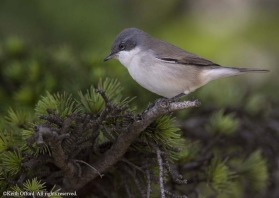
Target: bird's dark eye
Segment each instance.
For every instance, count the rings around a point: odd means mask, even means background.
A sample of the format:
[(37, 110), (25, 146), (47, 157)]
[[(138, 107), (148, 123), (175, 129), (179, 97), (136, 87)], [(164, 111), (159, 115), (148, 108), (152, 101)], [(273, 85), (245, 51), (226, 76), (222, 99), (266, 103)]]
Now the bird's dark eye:
[(120, 43), (119, 46), (120, 51), (121, 50), (125, 50), (126, 47), (124, 43)]

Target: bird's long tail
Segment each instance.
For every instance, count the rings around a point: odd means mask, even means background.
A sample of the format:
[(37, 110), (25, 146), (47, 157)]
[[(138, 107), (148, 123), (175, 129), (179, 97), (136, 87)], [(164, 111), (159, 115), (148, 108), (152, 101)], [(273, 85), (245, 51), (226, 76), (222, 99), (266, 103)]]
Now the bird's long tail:
[(269, 70), (264, 69), (250, 68), (232, 68), (228, 67), (226, 68), (237, 70), (241, 73), (250, 72), (257, 72), (258, 73), (269, 72)]
[(270, 71), (265, 69), (247, 68), (242, 68), (224, 67), (212, 67), (209, 69), (205, 69), (202, 74), (203, 76), (206, 80), (208, 82), (212, 80), (233, 76), (235, 76), (247, 73), (265, 73)]

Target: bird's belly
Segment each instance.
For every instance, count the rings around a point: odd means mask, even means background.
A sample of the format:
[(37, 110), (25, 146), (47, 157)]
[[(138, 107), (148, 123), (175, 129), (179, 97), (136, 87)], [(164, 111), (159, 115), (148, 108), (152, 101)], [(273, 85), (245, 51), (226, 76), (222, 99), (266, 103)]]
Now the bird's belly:
[(188, 83), (191, 83), (187, 77), (181, 73), (181, 69), (176, 66), (164, 65), (154, 61), (155, 62), (147, 61), (150, 63), (148, 64), (143, 61), (132, 61), (130, 67), (128, 67), (128, 70), (133, 79), (143, 87), (152, 92), (165, 97), (170, 98), (175, 96), (181, 93), (188, 92), (188, 89), (192, 86)]

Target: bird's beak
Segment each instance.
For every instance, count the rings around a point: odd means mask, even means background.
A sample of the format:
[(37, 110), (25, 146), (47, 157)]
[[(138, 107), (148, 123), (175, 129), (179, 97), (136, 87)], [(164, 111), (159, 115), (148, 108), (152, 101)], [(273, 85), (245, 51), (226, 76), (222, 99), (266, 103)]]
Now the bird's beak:
[(115, 57), (116, 55), (116, 53), (112, 53), (114, 52), (110, 53), (105, 59), (104, 57), (104, 61), (107, 61)]

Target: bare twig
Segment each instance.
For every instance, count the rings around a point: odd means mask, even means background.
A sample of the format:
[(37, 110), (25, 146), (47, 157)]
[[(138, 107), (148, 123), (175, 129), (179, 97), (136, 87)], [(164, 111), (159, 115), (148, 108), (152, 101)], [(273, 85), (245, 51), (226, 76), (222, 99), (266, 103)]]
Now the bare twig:
[(156, 151), (157, 158), (159, 171), (159, 180), (160, 192), (161, 198), (165, 198), (166, 197), (165, 195), (164, 180), (164, 175), (163, 162), (161, 154), (161, 151), (158, 146), (154, 146), (154, 147)]
[(68, 130), (73, 120), (76, 118), (77, 114), (75, 113), (73, 114), (69, 117), (65, 119), (62, 125), (62, 127), (60, 131), (60, 134), (64, 134), (67, 133)]
[(136, 175), (136, 173), (135, 168), (132, 172), (129, 168), (125, 168), (126, 171), (133, 179), (137, 188), (140, 193), (141, 197), (144, 198), (145, 196), (144, 188), (142, 186)]
[(99, 171), (89, 164), (81, 160), (75, 160), (75, 162), (82, 163), (86, 165), (99, 174), (100, 177), (102, 178), (104, 175), (99, 172)]
[(143, 173), (144, 173), (144, 172), (141, 167), (138, 166), (128, 160), (124, 158), (120, 161), (122, 161), (128, 164), (137, 170), (138, 170)]
[(126, 193), (128, 198), (133, 198), (134, 196), (131, 192), (129, 186), (127, 182), (125, 183), (125, 187)]
[(187, 196), (185, 195), (175, 195), (175, 194), (171, 192), (166, 190), (165, 193), (171, 197), (174, 198), (187, 198)]
[(171, 166), (166, 158), (164, 158), (165, 160), (165, 166), (166, 166), (169, 173), (174, 182), (178, 184), (187, 184), (187, 179), (183, 179), (183, 176), (178, 173), (177, 170), (176, 170), (172, 167)]
[(151, 181), (150, 174), (149, 170), (146, 170), (146, 176), (147, 184), (146, 197), (149, 198), (150, 198), (151, 190)]
[(96, 88), (96, 93), (100, 94), (103, 99), (105, 103), (105, 107), (100, 114), (100, 115), (96, 122), (99, 123), (104, 120), (112, 108), (112, 105), (109, 100), (107, 96), (103, 90), (97, 89)]
[(53, 123), (60, 127), (63, 125), (63, 120), (56, 114), (55, 113), (55, 112), (49, 109), (47, 109), (48, 115), (44, 116), (45, 115), (41, 116), (40, 115), (40, 119), (46, 120), (51, 123)]

